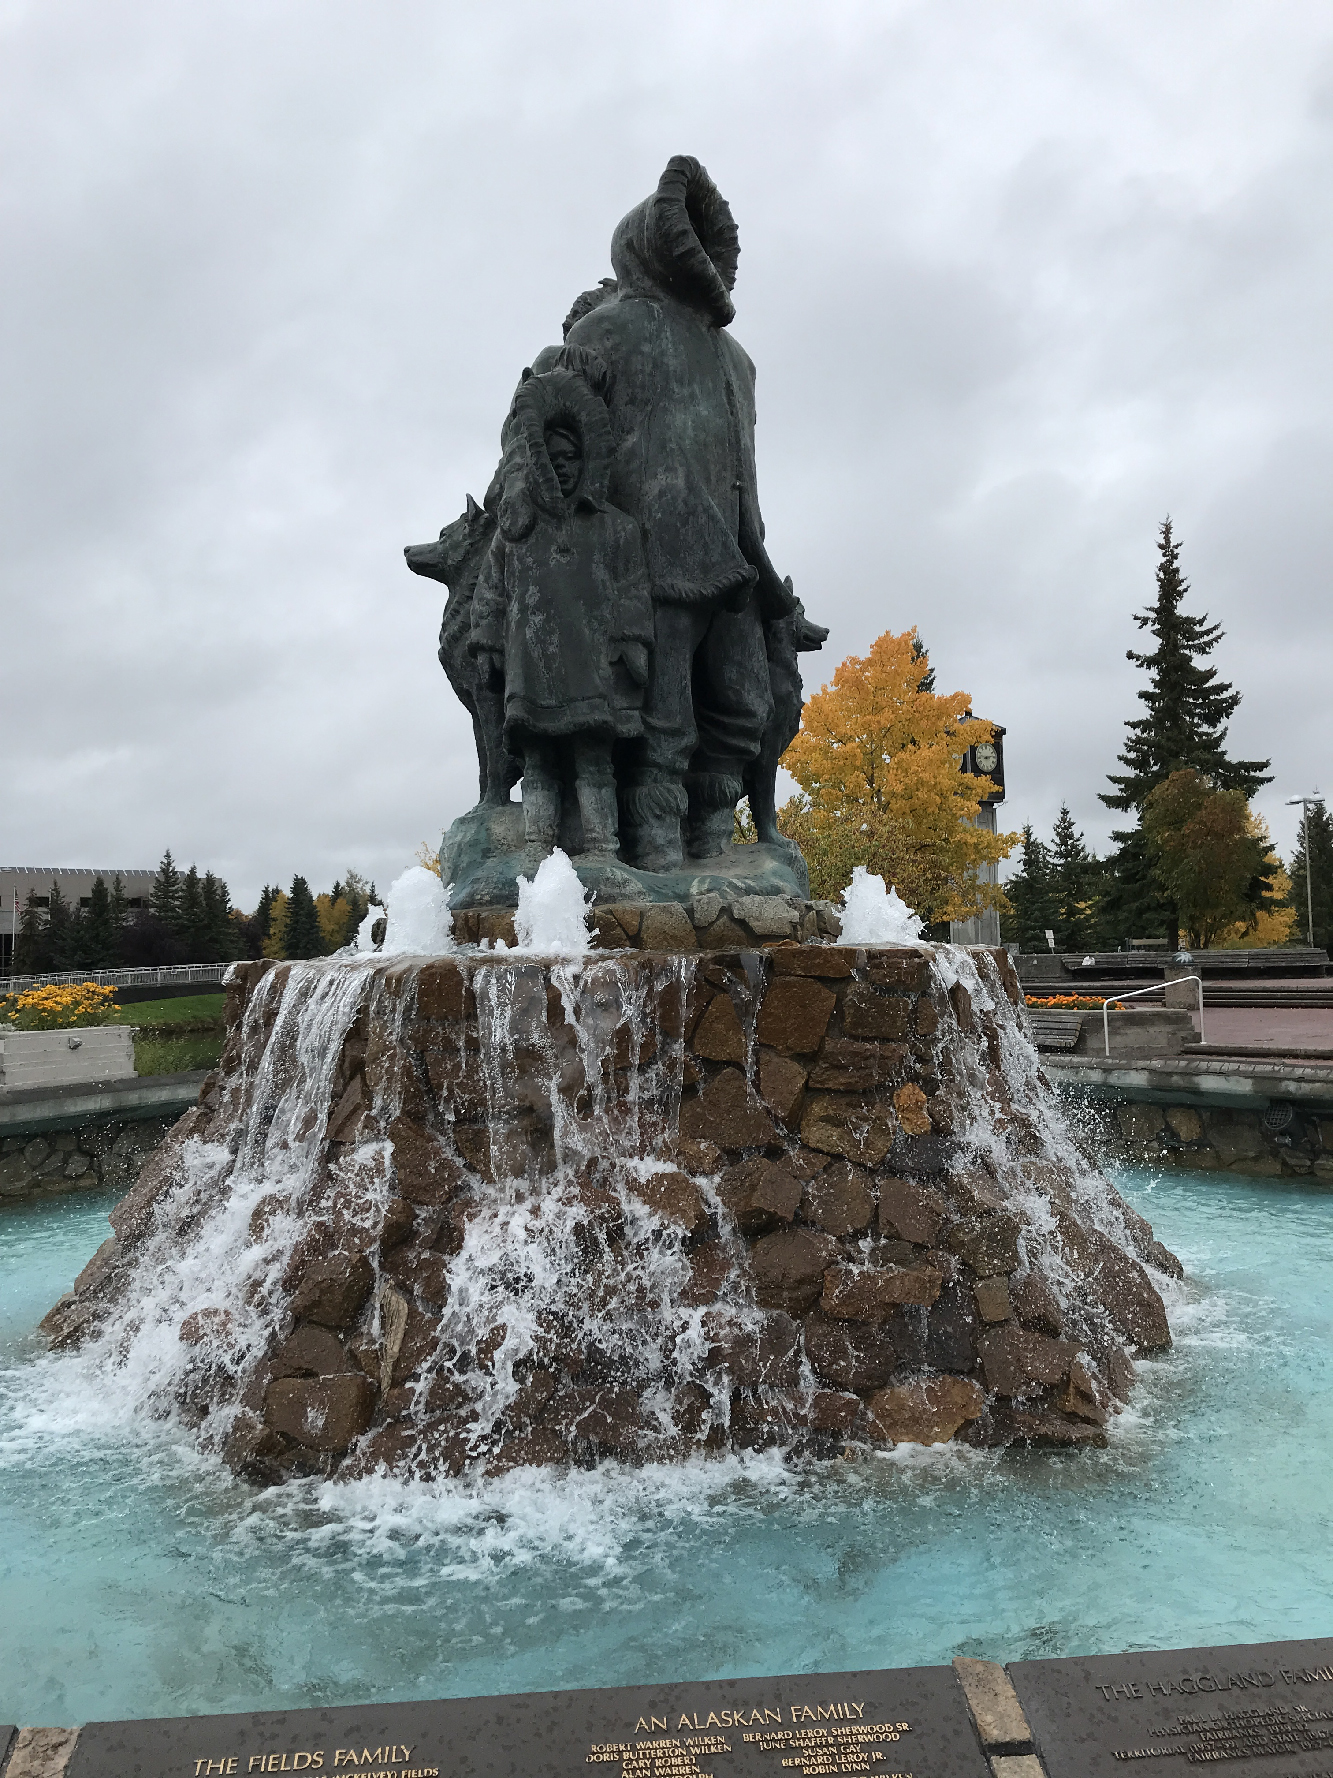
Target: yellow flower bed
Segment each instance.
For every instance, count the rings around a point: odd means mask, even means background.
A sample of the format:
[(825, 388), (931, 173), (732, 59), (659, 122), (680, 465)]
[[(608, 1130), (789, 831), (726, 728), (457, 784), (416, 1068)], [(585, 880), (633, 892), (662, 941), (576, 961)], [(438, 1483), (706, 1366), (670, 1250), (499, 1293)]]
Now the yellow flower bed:
[[(1103, 1001), (1085, 996), (1075, 995), (1039, 997), (1026, 996), (1027, 1007), (1034, 1008), (1073, 1010), (1101, 1010)], [(1109, 1010), (1125, 1010), (1121, 1004), (1113, 1000), (1109, 1004)]]
[(0, 998), (0, 1020), (17, 1030), (44, 1030), (114, 1023), (115, 989), (90, 982), (79, 984), (38, 986), (16, 995)]

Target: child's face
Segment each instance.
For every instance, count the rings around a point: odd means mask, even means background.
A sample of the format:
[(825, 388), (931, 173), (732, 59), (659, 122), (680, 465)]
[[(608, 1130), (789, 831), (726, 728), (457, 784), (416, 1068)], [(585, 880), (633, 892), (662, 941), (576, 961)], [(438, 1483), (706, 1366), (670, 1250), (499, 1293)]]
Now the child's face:
[(562, 494), (567, 497), (577, 489), (581, 474), (582, 462), (580, 444), (564, 431), (552, 430), (547, 432), (545, 440), (548, 455)]

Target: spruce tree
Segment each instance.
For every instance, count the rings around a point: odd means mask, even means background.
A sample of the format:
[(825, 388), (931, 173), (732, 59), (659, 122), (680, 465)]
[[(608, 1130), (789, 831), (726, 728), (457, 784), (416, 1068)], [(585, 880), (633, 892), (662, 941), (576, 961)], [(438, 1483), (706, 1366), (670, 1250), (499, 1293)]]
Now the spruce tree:
[(35, 887), (28, 893), (21, 915), (14, 953), (14, 973), (23, 975), (49, 973), (51, 968), (46, 915), (40, 904)]
[(149, 896), (149, 910), (170, 932), (178, 931), (180, 916), (181, 880), (169, 847), (165, 852), (154, 877)]
[(313, 897), (305, 878), (298, 875), (293, 878), (288, 900), (288, 913), (285, 940), (285, 953), (288, 958), (310, 958), (323, 954), (323, 941)]
[(1179, 569), (1180, 549), (1168, 517), (1160, 527), (1156, 601), (1151, 608), (1133, 615), (1139, 629), (1148, 629), (1157, 646), (1150, 652), (1127, 650), (1127, 658), (1150, 675), (1149, 685), (1135, 694), (1146, 707), (1146, 715), (1128, 720), (1125, 746), (1118, 758), (1125, 772), (1107, 775), (1115, 790), (1099, 798), (1107, 807), (1138, 814), (1134, 827), (1113, 832), (1117, 847), (1103, 917), (1111, 929), (1124, 937), (1165, 935), (1173, 945), (1178, 935), (1175, 910), (1159, 890), (1140, 822), (1146, 796), (1175, 771), (1193, 767), (1219, 790), (1239, 790), (1247, 799), (1272, 778), (1266, 774), (1269, 761), (1231, 761), (1225, 750), (1228, 724), (1242, 696), (1218, 677), (1216, 667), (1197, 664), (1216, 649), (1223, 636), (1222, 627), (1180, 609), (1191, 588)]
[(1096, 943), (1096, 917), (1093, 902), (1098, 863), (1088, 851), (1082, 834), (1076, 830), (1067, 804), (1062, 804), (1054, 826), (1050, 858), (1050, 875), (1057, 949), (1063, 951), (1086, 950)]
[(129, 908), (123, 880), (120, 874), (116, 872), (110, 890), (110, 908), (111, 918), (117, 933), (116, 947), (118, 956), (121, 948), (121, 934), (129, 916)]
[(51, 884), (46, 922), (46, 939), (49, 961), (46, 967), (50, 973), (66, 973), (79, 969), (78, 945), (80, 934), (75, 917), (57, 882)]
[(119, 957), (119, 934), (113, 911), (112, 896), (103, 877), (99, 874), (94, 880), (83, 925), (83, 948), (85, 966), (95, 970), (104, 970), (114, 968)]
[(230, 916), (230, 899), (226, 883), (208, 870), (202, 879), (201, 892), (204, 911), (204, 962), (229, 962), (236, 955), (236, 937), (234, 924)]
[(923, 692), (935, 693), (935, 669), (928, 664), (928, 650), (918, 633), (914, 629), (911, 655), (912, 661), (927, 661), (927, 667), (919, 682), (919, 690)]
[(1046, 930), (1055, 926), (1056, 918), (1049, 849), (1035, 837), (1031, 824), (1023, 828), (1020, 868), (1005, 886), (1005, 893), (1012, 909), (1012, 918), (1005, 921), (1022, 951), (1030, 953), (1047, 951)]
[(268, 936), (270, 914), (273, 902), (280, 892), (277, 886), (272, 886), (265, 884), (261, 892), (254, 917), (262, 936)]
[(196, 866), (192, 863), (181, 879), (178, 918), (178, 930), (185, 948), (185, 957), (188, 962), (206, 962), (207, 936), (207, 919), (200, 878)]
[[(1290, 942), (1301, 944), (1308, 942), (1310, 912), (1313, 908), (1313, 945), (1327, 950), (1333, 947), (1333, 818), (1323, 802), (1306, 806), (1298, 831), (1297, 848), (1290, 868), (1291, 902), (1297, 916)], [(1310, 891), (1307, 897), (1306, 847), (1308, 831), (1310, 870)]]

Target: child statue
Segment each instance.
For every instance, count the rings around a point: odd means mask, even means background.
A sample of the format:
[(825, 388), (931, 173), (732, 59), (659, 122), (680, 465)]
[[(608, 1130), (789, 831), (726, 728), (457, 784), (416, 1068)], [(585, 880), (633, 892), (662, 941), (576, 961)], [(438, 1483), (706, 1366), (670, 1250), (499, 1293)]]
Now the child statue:
[(637, 524), (605, 500), (612, 442), (605, 404), (574, 370), (557, 369), (523, 378), (505, 427), (498, 531), (476, 585), (469, 642), (483, 677), (503, 686), (505, 747), (522, 763), (525, 860), (530, 868), (556, 845), (565, 789), (572, 784), (582, 821), (584, 859), (614, 859), (620, 846), (613, 752), (616, 742), (639, 736), (653, 633), (653, 611)]

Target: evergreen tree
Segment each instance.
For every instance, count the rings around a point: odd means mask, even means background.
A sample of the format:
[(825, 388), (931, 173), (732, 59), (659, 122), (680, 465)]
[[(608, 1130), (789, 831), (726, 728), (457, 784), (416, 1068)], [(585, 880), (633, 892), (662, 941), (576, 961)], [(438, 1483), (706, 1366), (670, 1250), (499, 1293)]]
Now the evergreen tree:
[(51, 968), (46, 916), (39, 903), (37, 892), (35, 888), (28, 893), (21, 915), (14, 953), (14, 972), (18, 974), (40, 974), (50, 972)]
[(94, 970), (113, 969), (119, 956), (119, 934), (113, 915), (111, 894), (103, 877), (98, 874), (92, 885), (88, 906), (83, 923), (83, 965)]
[(1086, 950), (1095, 945), (1097, 924), (1094, 898), (1098, 872), (1097, 862), (1088, 851), (1081, 833), (1076, 830), (1067, 804), (1062, 804), (1054, 826), (1050, 858), (1050, 875), (1057, 950), (1063, 951)]
[(79, 967), (78, 951), (80, 934), (75, 917), (57, 882), (52, 881), (46, 919), (46, 936), (49, 959), (47, 970), (52, 973), (63, 973), (75, 970)]
[(258, 925), (261, 935), (266, 937), (269, 932), (270, 916), (273, 903), (280, 893), (279, 887), (266, 884), (262, 890), (254, 917)]
[[(1323, 802), (1306, 806), (1298, 832), (1297, 848), (1290, 869), (1292, 906), (1297, 914), (1290, 941), (1301, 945), (1309, 942), (1309, 918), (1312, 905), (1313, 917), (1313, 943), (1326, 950), (1333, 946), (1333, 820)], [(1307, 832), (1309, 841), (1310, 869), (1310, 891), (1307, 897), (1306, 848)]]
[(1004, 919), (1005, 937), (1015, 939), (1023, 952), (1047, 951), (1046, 930), (1055, 928), (1057, 918), (1049, 849), (1035, 837), (1031, 824), (1023, 828), (1020, 868), (1005, 886), (1005, 894), (1013, 913)]
[(1265, 775), (1269, 761), (1230, 761), (1225, 750), (1228, 724), (1242, 696), (1217, 676), (1217, 668), (1197, 664), (1215, 650), (1223, 635), (1222, 627), (1180, 609), (1190, 587), (1179, 567), (1180, 548), (1168, 517), (1160, 527), (1156, 601), (1150, 609), (1133, 614), (1138, 628), (1149, 630), (1157, 645), (1151, 652), (1127, 651), (1127, 658), (1150, 675), (1150, 684), (1135, 695), (1147, 707), (1145, 716), (1128, 720), (1125, 746), (1119, 757), (1124, 773), (1107, 775), (1115, 790), (1100, 797), (1106, 807), (1139, 815), (1134, 827), (1112, 833), (1118, 847), (1103, 914), (1106, 923), (1125, 937), (1165, 935), (1173, 945), (1178, 937), (1176, 911), (1161, 891), (1141, 825), (1142, 808), (1149, 794), (1175, 771), (1191, 768), (1203, 774), (1218, 791), (1238, 790), (1247, 799), (1272, 778)]
[(935, 670), (929, 663), (928, 650), (918, 634), (914, 629), (911, 656), (912, 661), (926, 661), (926, 669), (918, 683), (918, 689), (922, 692), (934, 694), (935, 688)]
[(185, 960), (189, 962), (207, 962), (207, 919), (200, 878), (196, 866), (192, 863), (181, 879), (177, 929), (185, 947)]
[(124, 930), (129, 918), (129, 908), (123, 878), (117, 872), (111, 886), (109, 899), (110, 909), (110, 921), (115, 933), (113, 953), (118, 963), (123, 956), (124, 946)]
[(229, 962), (236, 955), (237, 936), (234, 923), (230, 916), (230, 899), (226, 883), (208, 870), (202, 879), (201, 892), (204, 914), (204, 960), (211, 962)]
[(151, 887), (149, 899), (149, 911), (168, 930), (174, 932), (179, 928), (180, 919), (181, 879), (169, 847), (163, 855)]
[(288, 900), (285, 953), (288, 958), (308, 958), (323, 955), (323, 942), (316, 907), (306, 879), (298, 874), (293, 880)]

